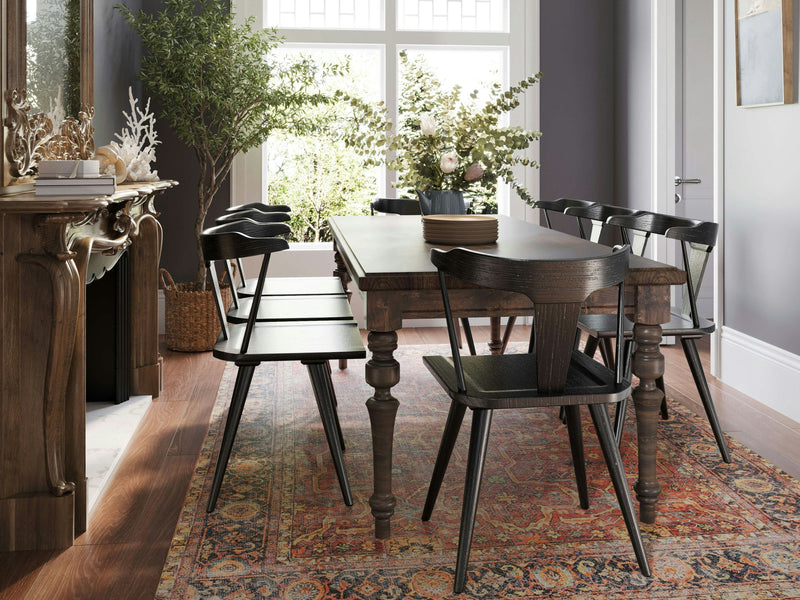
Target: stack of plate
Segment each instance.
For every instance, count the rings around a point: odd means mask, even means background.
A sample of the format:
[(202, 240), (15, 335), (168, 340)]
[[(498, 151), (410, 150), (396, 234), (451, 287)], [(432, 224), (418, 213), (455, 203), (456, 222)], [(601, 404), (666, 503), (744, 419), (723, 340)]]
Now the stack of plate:
[(423, 231), (423, 236), (426, 242), (449, 245), (483, 245), (495, 243), (498, 236), (498, 222), (495, 217), (482, 215), (431, 215), (422, 217)]

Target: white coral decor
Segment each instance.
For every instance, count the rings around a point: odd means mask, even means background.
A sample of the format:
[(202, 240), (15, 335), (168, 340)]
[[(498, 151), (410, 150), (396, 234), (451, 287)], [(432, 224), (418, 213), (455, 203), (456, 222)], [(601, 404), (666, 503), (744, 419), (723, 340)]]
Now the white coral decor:
[(127, 167), (128, 179), (135, 181), (151, 181), (158, 180), (157, 171), (151, 170), (151, 165), (155, 160), (155, 147), (159, 142), (155, 128), (155, 115), (150, 112), (150, 100), (148, 99), (144, 109), (140, 109), (138, 105), (139, 101), (132, 95), (132, 88), (129, 87), (129, 100), (131, 108), (131, 113), (123, 112), (127, 125), (120, 133), (114, 134), (119, 141), (111, 141), (110, 145)]

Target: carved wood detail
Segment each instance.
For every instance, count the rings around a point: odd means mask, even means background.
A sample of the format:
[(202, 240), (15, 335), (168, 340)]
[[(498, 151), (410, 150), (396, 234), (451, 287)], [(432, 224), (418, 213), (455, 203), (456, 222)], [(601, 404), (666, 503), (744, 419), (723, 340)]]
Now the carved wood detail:
[(52, 494), (56, 496), (63, 496), (75, 490), (75, 483), (67, 481), (64, 474), (64, 453), (65, 441), (64, 432), (66, 397), (69, 372), (72, 361), (79, 303), (79, 278), (75, 264), (70, 258), (63, 259), (58, 256), (34, 254), (21, 254), (16, 259), (21, 263), (36, 266), (44, 270), (49, 276), (53, 294), (53, 325), (51, 329), (44, 392), (44, 428), (43, 437), (45, 448), (46, 470), (48, 485)]
[(26, 99), (26, 90), (11, 89), (5, 91), (5, 99), (7, 107), (7, 116), (4, 124), (8, 129), (5, 145), (5, 150), (11, 175), (16, 178), (21, 178), (35, 174), (38, 162), (43, 159), (56, 160), (88, 160), (94, 155), (94, 128), (93, 124), (94, 108), (86, 107), (75, 117), (69, 117), (59, 124), (54, 124), (50, 118), (43, 113), (28, 114), (31, 108)]

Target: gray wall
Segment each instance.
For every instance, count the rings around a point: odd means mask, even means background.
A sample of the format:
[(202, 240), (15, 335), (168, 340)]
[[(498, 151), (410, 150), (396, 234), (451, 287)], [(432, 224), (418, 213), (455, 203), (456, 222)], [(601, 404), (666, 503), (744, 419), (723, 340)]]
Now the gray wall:
[[(736, 105), (734, 0), (725, 0), (724, 112), (724, 313), (726, 326), (800, 356), (800, 268), (797, 263), (800, 258), (800, 201), (800, 105), (796, 102), (789, 105), (754, 108), (743, 108)], [(798, 65), (798, 31), (800, 3), (795, 2), (794, 27), (795, 52), (794, 61)]]
[[(540, 6), (540, 68), (543, 74), (540, 92), (540, 121), (543, 134), (541, 141), (540, 198), (548, 201), (565, 196), (612, 204), (614, 199), (614, 0), (559, 0), (542, 2)], [(559, 215), (553, 219), (553, 226), (566, 231), (574, 228), (574, 222)]]
[[(128, 94), (128, 87), (132, 86), (135, 98), (141, 99), (141, 85), (137, 80), (141, 50), (141, 45), (114, 7), (113, 2), (94, 2), (94, 32), (95, 54), (94, 68), (95, 142), (97, 147), (108, 144), (125, 124), (122, 111), (130, 112)], [(126, 4), (136, 11), (141, 5), (141, 0), (127, 0)]]
[(650, 32), (651, 4), (640, 0), (615, 0), (615, 45), (614, 52), (615, 74), (615, 121), (614, 204), (650, 211), (651, 185), (652, 135), (650, 121), (651, 93), (651, 36)]

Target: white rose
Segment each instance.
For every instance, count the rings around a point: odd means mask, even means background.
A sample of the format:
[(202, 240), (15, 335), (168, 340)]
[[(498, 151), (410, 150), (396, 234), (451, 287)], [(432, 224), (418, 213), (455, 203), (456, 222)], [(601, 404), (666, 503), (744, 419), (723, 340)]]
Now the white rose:
[(458, 155), (454, 152), (448, 152), (443, 154), (440, 161), (440, 166), (443, 173), (448, 174), (454, 172), (458, 165)]
[(420, 127), (422, 135), (431, 136), (436, 133), (436, 122), (433, 116), (429, 114), (424, 114), (420, 120)]

